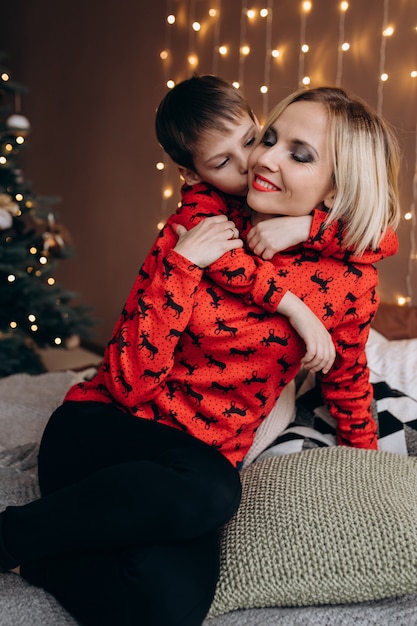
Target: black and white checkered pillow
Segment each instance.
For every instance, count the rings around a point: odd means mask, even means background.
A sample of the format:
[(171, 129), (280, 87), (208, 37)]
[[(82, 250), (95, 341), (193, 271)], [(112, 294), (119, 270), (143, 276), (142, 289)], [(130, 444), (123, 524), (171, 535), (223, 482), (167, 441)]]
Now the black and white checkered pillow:
[[(308, 374), (298, 389), (296, 403), (297, 407), (295, 419), (288, 427), (259, 458), (264, 458), (274, 455), (281, 455), (316, 448), (336, 445), (336, 433), (335, 422), (324, 405), (320, 389), (313, 374)], [(392, 389), (388, 383), (384, 381), (372, 383), (374, 391), (374, 416), (378, 423), (379, 437), (379, 449), (417, 457), (417, 401), (398, 390)]]

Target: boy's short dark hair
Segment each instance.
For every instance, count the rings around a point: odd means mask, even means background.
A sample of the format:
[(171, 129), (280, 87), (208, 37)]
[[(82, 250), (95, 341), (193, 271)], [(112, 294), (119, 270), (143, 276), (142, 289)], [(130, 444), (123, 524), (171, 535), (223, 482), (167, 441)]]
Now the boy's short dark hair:
[(194, 159), (197, 142), (201, 139), (201, 135), (208, 131), (215, 131), (226, 132), (226, 122), (235, 122), (247, 113), (254, 120), (254, 115), (248, 104), (238, 90), (229, 83), (218, 76), (209, 75), (199, 76), (196, 75), (179, 83), (165, 95), (159, 106), (156, 114), (155, 127), (158, 140), (160, 144), (174, 162), (178, 165), (194, 170)]

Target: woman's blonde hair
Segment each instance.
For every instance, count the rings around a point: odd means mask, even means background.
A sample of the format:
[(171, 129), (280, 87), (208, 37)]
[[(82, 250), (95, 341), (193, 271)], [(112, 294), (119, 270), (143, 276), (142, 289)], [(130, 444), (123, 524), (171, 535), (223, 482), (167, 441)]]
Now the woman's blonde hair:
[(398, 191), (398, 178), (400, 163), (400, 153), (396, 136), (388, 124), (364, 102), (356, 97), (351, 97), (342, 89), (330, 87), (319, 87), (295, 92), (279, 103), (272, 111), (264, 126), (264, 130), (274, 123), (284, 110), (292, 103), (302, 101), (317, 102), (326, 108), (329, 118), (329, 134), (328, 138), (330, 154), (333, 161), (334, 203), (329, 212), (328, 223), (340, 219), (345, 227), (344, 244), (358, 254), (362, 254), (368, 246), (376, 250), (382, 237), (388, 227), (395, 229), (398, 225), (400, 218)]

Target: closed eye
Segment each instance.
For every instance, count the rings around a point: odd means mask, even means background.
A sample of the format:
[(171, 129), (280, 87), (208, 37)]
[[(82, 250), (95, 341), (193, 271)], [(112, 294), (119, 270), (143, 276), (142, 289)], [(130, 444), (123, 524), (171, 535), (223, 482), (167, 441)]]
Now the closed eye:
[(310, 163), (314, 161), (314, 157), (309, 153), (306, 151), (293, 151), (295, 152), (291, 152), (291, 156), (294, 161), (301, 163)]
[(254, 144), (256, 137), (255, 136), (251, 137), (245, 144), (245, 147), (250, 147)]
[(271, 147), (275, 145), (277, 141), (277, 135), (276, 131), (272, 128), (268, 128), (264, 133), (261, 139), (261, 144), (262, 144), (267, 147)]

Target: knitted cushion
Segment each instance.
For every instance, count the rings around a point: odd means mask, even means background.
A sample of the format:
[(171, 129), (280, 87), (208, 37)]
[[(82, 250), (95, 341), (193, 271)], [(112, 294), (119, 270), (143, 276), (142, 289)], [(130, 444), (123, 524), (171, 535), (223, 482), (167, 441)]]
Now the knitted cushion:
[(243, 496), (239, 510), (223, 531), (221, 539), (221, 570), (215, 597), (209, 615), (213, 616), (237, 609), (272, 606), (301, 606), (358, 602), (417, 592), (417, 459), (392, 453), (339, 447), (331, 447), (264, 459), (254, 464), (242, 472)]

